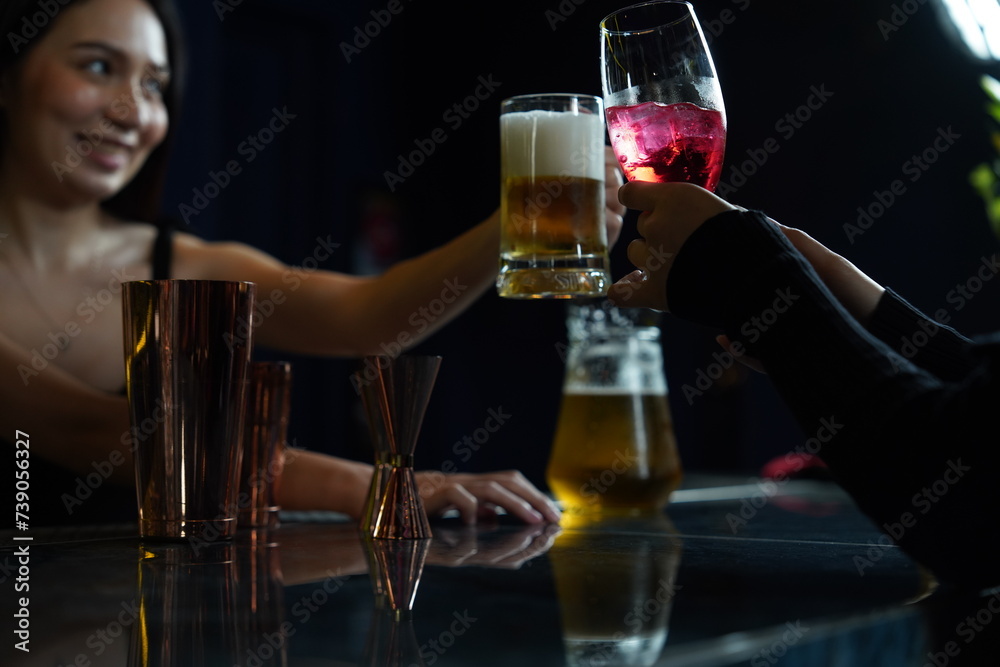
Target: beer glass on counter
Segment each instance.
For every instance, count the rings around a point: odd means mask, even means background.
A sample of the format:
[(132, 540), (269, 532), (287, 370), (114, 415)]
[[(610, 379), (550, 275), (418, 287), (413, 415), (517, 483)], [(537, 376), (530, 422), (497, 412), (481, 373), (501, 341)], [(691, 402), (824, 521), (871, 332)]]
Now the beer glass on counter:
[(568, 515), (653, 515), (663, 510), (682, 477), (668, 398), (659, 329), (653, 311), (584, 304), (570, 306), (567, 319), (570, 342), (567, 357), (562, 402), (546, 476), (550, 488)]
[(604, 295), (611, 281), (605, 216), (603, 103), (599, 97), (575, 94), (536, 94), (513, 97), (502, 102), (500, 120), (501, 150), (501, 231), (500, 270), (496, 285), (500, 296), (511, 298), (563, 298)]

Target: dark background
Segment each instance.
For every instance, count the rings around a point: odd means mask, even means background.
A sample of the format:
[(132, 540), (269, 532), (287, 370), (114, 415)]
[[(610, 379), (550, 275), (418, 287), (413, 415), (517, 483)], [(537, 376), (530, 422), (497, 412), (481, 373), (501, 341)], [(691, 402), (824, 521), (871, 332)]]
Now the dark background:
[[(209, 239), (239, 239), (295, 265), (310, 261), (320, 237), (341, 244), (323, 268), (354, 273), (370, 272), (443, 243), (486, 217), (499, 203), (498, 105), (515, 94), (558, 91), (600, 94), (598, 22), (625, 2), (593, 0), (477, 3), (398, 0), (398, 14), (387, 13), (388, 1), (337, 3), (321, 0), (180, 0), (190, 48), (187, 96), (164, 209), (169, 216), (187, 217), (195, 232)], [(713, 0), (694, 3), (711, 42), (728, 109), (729, 137), (723, 183), (731, 184), (735, 168), (748, 178), (728, 199), (804, 229), (926, 310), (948, 309), (954, 326), (971, 335), (995, 328), (1000, 281), (990, 282), (958, 311), (946, 296), (959, 282), (963, 285), (998, 244), (967, 174), (991, 155), (979, 76), (984, 70), (946, 34), (936, 3), (902, 3), (856, 0), (833, 3), (766, 3), (760, 0)], [(558, 344), (565, 341), (564, 303), (504, 301), (490, 291), (462, 316), (417, 349), (445, 357), (417, 450), (419, 467), (438, 467), (450, 460), (462, 471), (518, 467), (541, 485), (557, 416), (563, 367)], [(666, 369), (683, 461), (687, 469), (753, 471), (769, 459), (792, 449), (809, 436), (794, 425), (766, 378), (735, 366), (705, 395), (688, 402), (681, 389), (713, 361), (714, 334), (669, 317), (662, 322)], [(295, 366), (292, 444), (365, 460), (371, 458), (357, 397), (348, 379), (358, 361), (307, 359), (259, 351), (261, 358), (290, 358)], [(392, 191), (384, 174), (440, 127), (448, 138)], [(844, 228), (898, 178), (906, 188), (866, 232), (849, 240)], [(948, 128), (960, 138), (914, 183), (902, 165)], [(492, 408), (511, 416), (467, 462), (453, 446), (483, 426)], [(295, 117), (250, 162), (242, 142), (266, 128), (277, 110)], [(457, 128), (444, 113), (474, 93), (484, 78), (497, 87)], [(232, 159), (242, 168), (197, 215), (190, 215), (197, 196)], [(791, 135), (779, 121), (806, 103), (814, 89), (832, 93)], [(635, 232), (631, 216), (613, 255), (615, 277), (629, 270), (623, 250)], [(761, 166), (741, 167), (770, 137), (780, 146)], [(895, 9), (898, 29), (888, 30)]]

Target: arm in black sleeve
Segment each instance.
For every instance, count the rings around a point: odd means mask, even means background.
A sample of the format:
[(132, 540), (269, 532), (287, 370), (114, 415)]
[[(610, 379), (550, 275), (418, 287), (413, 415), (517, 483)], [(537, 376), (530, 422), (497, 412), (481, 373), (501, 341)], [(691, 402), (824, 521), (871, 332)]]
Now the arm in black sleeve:
[(918, 366), (945, 380), (961, 380), (981, 362), (973, 352), (975, 346), (971, 341), (950, 327), (932, 319), (914, 307), (890, 289), (886, 289), (871, 318), (867, 328), (871, 333)]
[(678, 253), (668, 280), (668, 304), (675, 315), (718, 327), (760, 361), (807, 434), (821, 434), (825, 443), (819, 453), (839, 482), (877, 526), (945, 582), (984, 586), (997, 583), (995, 561), (1000, 543), (996, 526), (989, 518), (1000, 505), (1000, 485), (992, 480), (997, 467), (995, 411), (1000, 402), (1000, 386), (996, 375), (1000, 352), (996, 346), (978, 346), (980, 362), (961, 379), (945, 380), (911, 362), (860, 326), (838, 303), (806, 261), (761, 213), (734, 211), (714, 216), (693, 233)]

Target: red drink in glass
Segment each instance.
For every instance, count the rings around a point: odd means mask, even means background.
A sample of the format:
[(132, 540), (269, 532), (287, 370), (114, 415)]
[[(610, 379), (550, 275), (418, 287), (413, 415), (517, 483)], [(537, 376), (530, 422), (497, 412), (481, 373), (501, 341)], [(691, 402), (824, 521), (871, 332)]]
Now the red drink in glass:
[(726, 139), (726, 129), (723, 115), (718, 111), (703, 108), (690, 103), (678, 103), (666, 105), (656, 102), (646, 102), (631, 106), (611, 106), (606, 109), (608, 128), (613, 148), (629, 180), (661, 182), (692, 182), (713, 192), (720, 179)]

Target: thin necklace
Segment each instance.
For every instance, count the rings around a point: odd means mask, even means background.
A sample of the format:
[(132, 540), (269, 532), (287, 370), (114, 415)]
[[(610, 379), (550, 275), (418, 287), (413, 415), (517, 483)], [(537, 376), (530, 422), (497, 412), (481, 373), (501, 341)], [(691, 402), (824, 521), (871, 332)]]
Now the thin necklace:
[[(57, 322), (48, 312), (30, 289), (19, 272), (15, 270), (9, 261), (2, 262), (7, 269), (8, 273), (12, 276), (29, 300), (32, 306), (48, 326), (51, 327), (48, 338), (63, 351), (68, 350), (71, 341), (70, 336), (61, 336), (57, 334), (65, 332), (65, 326), (60, 326)], [(3, 235), (0, 239), (4, 238), (8, 235)]]

